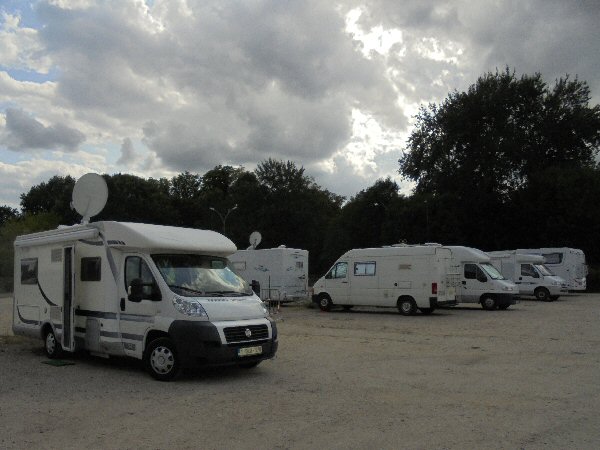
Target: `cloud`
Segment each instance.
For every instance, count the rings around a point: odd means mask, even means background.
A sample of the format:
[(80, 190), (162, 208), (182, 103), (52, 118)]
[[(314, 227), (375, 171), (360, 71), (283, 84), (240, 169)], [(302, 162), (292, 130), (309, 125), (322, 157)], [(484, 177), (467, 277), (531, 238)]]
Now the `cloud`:
[(121, 148), (121, 157), (116, 161), (117, 165), (131, 166), (137, 159), (137, 154), (133, 146), (133, 144), (130, 138), (124, 138)]
[(0, 137), (0, 144), (4, 145), (9, 149), (15, 151), (24, 151), (44, 149), (59, 149), (67, 151), (76, 151), (79, 145), (84, 142), (85, 136), (80, 132), (61, 123), (57, 123), (51, 126), (46, 126), (20, 109), (8, 108), (5, 113), (5, 122), (4, 129)]

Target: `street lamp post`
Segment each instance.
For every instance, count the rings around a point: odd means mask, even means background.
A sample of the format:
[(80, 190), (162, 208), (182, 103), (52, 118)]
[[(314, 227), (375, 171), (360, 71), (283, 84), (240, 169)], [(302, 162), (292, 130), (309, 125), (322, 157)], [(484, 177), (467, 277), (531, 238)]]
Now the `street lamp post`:
[(222, 222), (223, 229), (223, 233), (225, 236), (226, 230), (226, 221), (231, 212), (238, 208), (237, 204), (230, 208), (228, 209), (224, 215), (219, 212), (218, 210), (213, 207), (209, 207), (209, 209), (216, 213), (218, 215)]

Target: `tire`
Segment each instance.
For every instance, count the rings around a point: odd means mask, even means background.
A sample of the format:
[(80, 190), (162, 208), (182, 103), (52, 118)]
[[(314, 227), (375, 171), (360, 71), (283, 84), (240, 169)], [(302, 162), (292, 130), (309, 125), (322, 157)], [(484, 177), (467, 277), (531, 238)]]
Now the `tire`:
[(164, 337), (153, 340), (146, 349), (144, 355), (144, 366), (150, 375), (157, 380), (162, 381), (168, 381), (172, 380), (179, 374), (180, 368), (180, 364), (176, 348), (171, 339)]
[(52, 328), (48, 327), (48, 331), (45, 333), (44, 340), (44, 349), (46, 354), (48, 358), (52, 359), (59, 358), (63, 353), (62, 347), (60, 343), (56, 338)]
[(542, 301), (549, 302), (553, 300), (551, 299), (549, 291), (545, 288), (539, 288), (534, 291), (534, 292), (536, 299)]
[(434, 312), (434, 308), (419, 308), (420, 312), (424, 315), (429, 315), (433, 313)]
[(250, 369), (254, 368), (259, 365), (261, 361), (253, 361), (255, 362), (242, 363), (238, 364), (238, 367), (246, 369)]
[(398, 301), (397, 306), (400, 313), (407, 316), (416, 314), (417, 308), (414, 300), (410, 297), (401, 297)]
[(323, 311), (328, 312), (330, 311), (333, 304), (329, 296), (325, 294), (323, 294), (319, 296), (318, 301), (319, 308)]
[(510, 306), (510, 304), (506, 303), (504, 304), (502, 304), (498, 306), (498, 309), (503, 310), (505, 310), (509, 308)]
[(495, 298), (489, 295), (484, 297), (481, 300), (481, 304), (483, 308), (483, 309), (491, 311), (491, 310), (495, 310), (497, 307), (497, 303)]

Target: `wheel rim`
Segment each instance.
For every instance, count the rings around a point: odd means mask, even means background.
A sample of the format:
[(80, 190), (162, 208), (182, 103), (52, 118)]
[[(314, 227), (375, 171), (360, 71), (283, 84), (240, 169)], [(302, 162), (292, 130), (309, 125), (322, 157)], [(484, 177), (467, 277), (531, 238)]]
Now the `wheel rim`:
[(490, 298), (486, 298), (484, 301), (485, 306), (488, 308), (492, 308), (494, 305), (494, 300)]
[(55, 352), (56, 346), (56, 342), (54, 334), (51, 332), (47, 334), (45, 344), (46, 342), (46, 350), (48, 354), (52, 354)]
[(401, 303), (401, 309), (404, 313), (408, 313), (411, 312), (412, 308), (412, 304), (410, 302), (406, 301)]
[(320, 302), (320, 306), (324, 308), (326, 308), (328, 306), (328, 302), (329, 303), (327, 298), (322, 298)]
[(170, 372), (173, 368), (175, 364), (175, 357), (172, 351), (168, 347), (160, 346), (153, 350), (150, 359), (151, 366), (154, 371), (159, 374), (166, 374)]
[(543, 300), (544, 300), (548, 297), (547, 296), (545, 292), (546, 291), (540, 290), (537, 295), (538, 299)]

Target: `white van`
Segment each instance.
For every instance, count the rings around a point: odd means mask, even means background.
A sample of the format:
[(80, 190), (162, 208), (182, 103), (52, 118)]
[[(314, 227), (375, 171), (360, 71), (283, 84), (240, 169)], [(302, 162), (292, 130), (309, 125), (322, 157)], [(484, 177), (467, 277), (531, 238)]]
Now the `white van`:
[(544, 265), (544, 259), (541, 255), (521, 254), (514, 251), (497, 251), (488, 253), (491, 258), (492, 264), (501, 272), (503, 276), (514, 281), (518, 287), (520, 295), (534, 295), (538, 300), (549, 301), (553, 301), (559, 298), (560, 295), (567, 292), (565, 280), (552, 274)]
[(582, 250), (571, 248), (563, 247), (561, 248), (518, 249), (517, 248), (516, 253), (534, 254), (541, 255), (545, 258), (545, 266), (549, 268), (553, 274), (562, 278), (566, 281), (568, 289), (572, 291), (586, 291), (586, 277), (588, 273), (588, 268), (586, 264), (585, 254)]
[(256, 280), (260, 285), (260, 298), (266, 301), (286, 302), (308, 300), (308, 251), (281, 246), (277, 248), (238, 250), (228, 258), (234, 271), (249, 283)]
[(518, 293), (518, 288), (514, 283), (506, 279), (491, 263), (490, 257), (482, 251), (474, 248), (459, 246), (447, 246), (452, 252), (453, 262), (461, 276), (461, 283), (457, 292), (457, 299), (459, 303), (477, 303), (487, 310), (499, 309), (504, 310), (517, 302), (515, 297)]
[(53, 359), (63, 351), (73, 352), (82, 349), (101, 356), (116, 355), (142, 359), (148, 372), (157, 380), (170, 380), (185, 366), (236, 364), (243, 367), (254, 367), (263, 360), (274, 356), (278, 347), (277, 330), (264, 305), (243, 280), (227, 267), (227, 257), (236, 250), (235, 244), (223, 235), (210, 231), (164, 226), (106, 221), (59, 228), (55, 230), (20, 236), (15, 241), (15, 269), (13, 327), (15, 333), (44, 339), (46, 354)]
[(325, 276), (321, 277), (313, 286), (313, 299), (323, 311), (328, 311), (335, 305), (348, 309), (355, 306), (397, 307), (402, 315), (413, 315), (418, 309), (424, 314), (431, 314), (437, 306), (456, 304), (456, 289), (458, 282), (458, 274), (451, 271), (451, 251), (440, 246), (395, 246), (378, 248), (356, 249), (348, 251), (337, 260)]

